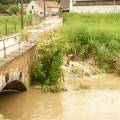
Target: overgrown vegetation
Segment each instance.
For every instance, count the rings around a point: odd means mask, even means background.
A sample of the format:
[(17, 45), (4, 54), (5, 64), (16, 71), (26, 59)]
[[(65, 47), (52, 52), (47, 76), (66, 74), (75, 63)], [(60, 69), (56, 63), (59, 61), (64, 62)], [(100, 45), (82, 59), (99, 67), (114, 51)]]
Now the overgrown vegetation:
[(20, 6), (16, 4), (1, 4), (0, 2), (0, 13), (5, 14), (13, 15), (14, 13), (16, 16), (17, 12), (21, 11), (20, 10)]
[[(59, 92), (64, 89), (58, 86), (60, 86), (63, 79), (63, 75), (62, 71), (61, 66), (63, 59), (63, 55), (68, 56), (72, 55), (72, 57), (76, 56), (80, 58), (82, 60), (91, 58), (94, 62), (93, 61), (94, 64), (99, 66), (103, 71), (113, 72), (117, 71), (120, 75), (120, 64), (119, 60), (120, 60), (119, 54), (120, 50), (120, 18), (120, 14), (79, 14), (68, 13), (64, 14), (64, 25), (61, 27), (60, 31), (57, 35), (53, 33), (49, 35), (44, 35), (45, 37), (47, 36), (47, 38), (43, 38), (43, 40), (39, 42), (38, 47), (38, 58), (36, 62), (34, 64), (31, 73), (32, 81), (32, 85), (40, 85), (42, 86), (42, 90), (46, 92), (50, 91), (53, 92)], [(85, 71), (78, 67), (73, 66), (71, 70), (72, 73), (81, 75), (84, 71), (84, 76), (90, 76), (89, 72)], [(79, 84), (78, 88), (83, 89), (88, 89), (90, 88), (89, 84)], [(97, 70), (92, 72), (92, 74), (96, 74)]]
[(75, 54), (79, 55), (82, 60), (87, 59), (91, 57), (95, 60), (96, 65), (97, 65), (104, 71), (112, 71), (116, 70), (117, 65), (117, 61), (120, 49), (120, 14), (96, 14), (81, 14), (67, 13), (65, 14), (64, 15), (64, 24), (62, 28), (61, 29), (61, 34), (64, 38), (66, 40), (69, 42), (69, 46), (67, 50), (67, 53), (71, 53), (75, 55)]
[(63, 55), (63, 49), (62, 49), (63, 47), (61, 43), (59, 41), (57, 37), (52, 37), (50, 34), (47, 39), (43, 41), (39, 43), (38, 44), (38, 58), (34, 65), (33, 66), (31, 74), (32, 80), (31, 84), (32, 83), (33, 85), (50, 86), (54, 86), (52, 87), (47, 87), (50, 88), (46, 90), (53, 92), (58, 92), (63, 89), (61, 88), (60, 87), (63, 79), (63, 75), (61, 67)]

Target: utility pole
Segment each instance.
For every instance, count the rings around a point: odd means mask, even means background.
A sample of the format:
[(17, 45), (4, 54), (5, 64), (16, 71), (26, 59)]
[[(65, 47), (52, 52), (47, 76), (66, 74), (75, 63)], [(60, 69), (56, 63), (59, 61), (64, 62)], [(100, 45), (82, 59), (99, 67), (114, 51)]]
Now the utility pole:
[(114, 0), (114, 14), (116, 11), (116, 0)]
[(46, 0), (44, 0), (44, 20), (45, 22), (46, 14)]
[(46, 0), (44, 0), (44, 34), (45, 32), (45, 25), (46, 13)]
[(70, 0), (70, 4), (69, 9), (70, 12), (74, 12), (72, 11), (73, 5), (73, 0)]
[(21, 0), (21, 29), (25, 28), (24, 27), (24, 26), (23, 23), (24, 25), (23, 20), (23, 0)]

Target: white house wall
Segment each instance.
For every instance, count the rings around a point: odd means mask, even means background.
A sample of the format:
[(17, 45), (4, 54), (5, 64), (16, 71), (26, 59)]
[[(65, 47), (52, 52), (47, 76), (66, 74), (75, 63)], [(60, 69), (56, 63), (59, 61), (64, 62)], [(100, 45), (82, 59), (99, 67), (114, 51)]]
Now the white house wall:
[(71, 10), (69, 11), (71, 12), (84, 13), (88, 12), (92, 13), (96, 13), (94, 12), (99, 13), (108, 13), (116, 11), (114, 12), (120, 12), (120, 5), (115, 5), (117, 6), (111, 5), (105, 5), (103, 6), (72, 6)]
[[(26, 11), (27, 15), (28, 13), (29, 15), (31, 10), (32, 14), (36, 14), (42, 16), (43, 16), (44, 10), (43, 12), (42, 8), (40, 8), (38, 4), (34, 1), (31, 1), (27, 7)], [(32, 7), (32, 6), (34, 6), (33, 10)], [(42, 14), (41, 15), (41, 13), (42, 13)]]

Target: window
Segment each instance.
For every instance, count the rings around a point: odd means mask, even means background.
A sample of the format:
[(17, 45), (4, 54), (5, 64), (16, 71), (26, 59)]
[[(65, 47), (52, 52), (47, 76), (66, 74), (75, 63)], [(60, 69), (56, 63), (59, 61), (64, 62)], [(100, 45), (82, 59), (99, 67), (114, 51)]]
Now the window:
[(40, 12), (40, 14), (43, 14), (43, 12)]
[(32, 14), (32, 11), (30, 9), (29, 13)]
[[(97, 6), (102, 5), (113, 5), (114, 4), (113, 0), (108, 0), (110, 1), (106, 0), (98, 0), (100, 1), (94, 0), (90, 0), (92, 1), (79, 1), (73, 2), (73, 6), (90, 6), (99, 5)], [(116, 5), (119, 5), (120, 3), (120, 1), (116, 0)]]
[(32, 4), (32, 9), (34, 9), (34, 6)]

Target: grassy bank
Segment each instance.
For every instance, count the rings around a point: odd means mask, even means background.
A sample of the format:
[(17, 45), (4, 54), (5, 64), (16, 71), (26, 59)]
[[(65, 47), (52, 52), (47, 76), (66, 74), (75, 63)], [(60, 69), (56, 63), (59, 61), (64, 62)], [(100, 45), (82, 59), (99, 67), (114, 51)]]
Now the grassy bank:
[[(0, 36), (7, 34), (6, 33), (6, 24), (7, 26), (7, 33), (9, 34), (19, 32), (21, 29), (21, 20), (20, 16), (0, 16)], [(32, 25), (31, 24), (32, 20), (32, 16), (26, 15), (24, 17), (24, 26)]]
[(98, 66), (105, 71), (109, 71), (119, 69), (118, 57), (120, 48), (120, 21), (120, 14), (82, 14), (66, 13), (68, 14), (64, 14), (64, 24), (62, 28), (61, 29), (61, 34), (67, 42), (69, 46), (68, 45), (67, 52), (70, 53), (79, 55), (82, 60), (90, 58), (93, 58)]

